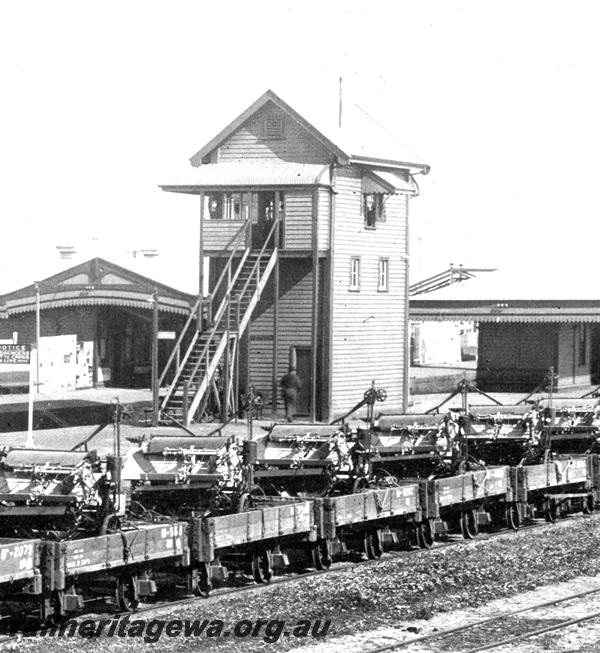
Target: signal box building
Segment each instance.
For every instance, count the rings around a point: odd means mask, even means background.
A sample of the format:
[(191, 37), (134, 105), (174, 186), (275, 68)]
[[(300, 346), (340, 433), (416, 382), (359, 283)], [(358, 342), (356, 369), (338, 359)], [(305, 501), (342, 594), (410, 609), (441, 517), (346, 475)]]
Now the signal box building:
[(161, 187), (166, 191), (198, 195), (200, 208), (200, 260), (210, 259), (209, 266), (199, 264), (200, 289), (207, 285), (209, 294), (199, 298), (189, 348), (178, 344), (181, 362), (160, 408), (187, 423), (201, 412), (217, 388), (227, 411), (250, 386), (275, 410), (282, 410), (278, 382), (292, 364), (302, 383), (297, 414), (324, 421), (347, 412), (373, 383), (387, 392), (386, 410), (403, 410), (407, 400), (407, 340), (408, 204), (418, 190), (413, 175), (428, 172), (428, 166), (384, 134), (361, 143), (356, 135), (326, 135), (269, 90), (191, 157), (191, 174)]

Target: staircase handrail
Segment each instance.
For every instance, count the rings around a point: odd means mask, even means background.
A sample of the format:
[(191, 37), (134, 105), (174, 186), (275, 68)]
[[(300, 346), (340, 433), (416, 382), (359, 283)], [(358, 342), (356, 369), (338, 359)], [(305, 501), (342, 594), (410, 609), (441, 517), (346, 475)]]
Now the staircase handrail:
[(184, 337), (188, 330), (192, 321), (197, 313), (200, 302), (200, 298), (199, 296), (191, 310), (186, 322), (175, 344), (159, 378), (158, 383), (158, 387), (161, 387), (168, 370), (173, 362), (184, 338)]
[(227, 302), (227, 298), (230, 294), (238, 278), (245, 263), (247, 258), (250, 251), (247, 247), (228, 285), (227, 290), (224, 297), (220, 304), (214, 317), (214, 322), (219, 322), (226, 308)]
[(233, 258), (240, 248), (241, 235), (245, 233), (247, 229), (248, 219), (246, 219), (233, 237), (217, 257), (218, 258), (222, 252), (226, 251), (231, 247), (231, 252), (223, 269), (212, 291), (209, 295), (209, 300), (211, 304), (211, 311), (212, 309), (212, 303), (223, 281), (227, 272), (231, 265)]
[[(198, 298), (193, 307), (164, 367), (158, 381), (158, 387), (161, 387), (168, 371), (174, 360), (183, 340), (187, 333), (195, 316), (197, 315), (200, 303), (204, 298), (199, 294)], [(221, 283), (226, 271), (239, 248), (241, 240), (241, 235), (246, 232), (248, 219), (244, 222), (220, 252), (226, 251), (230, 248), (233, 248), (227, 262), (221, 274), (213, 292), (210, 296), (211, 308), (214, 295)], [(169, 397), (191, 352), (196, 339), (193, 339), (192, 343), (188, 349), (179, 367), (167, 393), (167, 398)]]
[[(265, 252), (267, 245), (273, 236), (274, 232), (279, 221), (278, 217), (273, 220), (273, 224), (269, 232), (259, 253), (252, 269), (244, 286), (241, 291), (237, 296), (236, 300), (238, 304), (239, 304), (246, 293), (250, 282), (253, 278), (257, 269), (260, 265), (261, 259)], [(275, 242), (274, 244), (274, 250), (275, 248)]]
[[(208, 351), (211, 344), (219, 326), (225, 312), (223, 312), (218, 321), (216, 319), (213, 327), (196, 363), (193, 368), (189, 376), (190, 383), (192, 382), (204, 358), (207, 357)], [(224, 302), (226, 302), (228, 298), (224, 298)]]
[(161, 411), (165, 408), (171, 396), (175, 389), (180, 376), (194, 347), (199, 335), (199, 331), (196, 330), (189, 344), (183, 359), (182, 359), (173, 379), (168, 388), (161, 405)]

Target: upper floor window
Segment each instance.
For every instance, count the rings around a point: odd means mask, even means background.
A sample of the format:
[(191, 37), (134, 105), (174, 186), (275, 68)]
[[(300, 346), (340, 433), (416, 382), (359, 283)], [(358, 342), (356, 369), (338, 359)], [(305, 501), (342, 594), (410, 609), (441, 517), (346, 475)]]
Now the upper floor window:
[(378, 264), (378, 292), (388, 292), (389, 288), (389, 258), (380, 258)]
[(350, 262), (350, 266), (349, 291), (360, 291), (360, 257), (351, 257)]
[(207, 208), (210, 219), (237, 220), (247, 219), (249, 214), (250, 200), (250, 193), (230, 192), (226, 193), (211, 193), (207, 195)]
[(263, 137), (266, 139), (282, 139), (284, 136), (284, 120), (283, 116), (270, 115), (272, 116), (266, 116), (264, 122), (264, 128)]
[(375, 228), (377, 221), (381, 222), (385, 221), (385, 214), (384, 193), (363, 193), (363, 210), (365, 222), (365, 227), (370, 228)]

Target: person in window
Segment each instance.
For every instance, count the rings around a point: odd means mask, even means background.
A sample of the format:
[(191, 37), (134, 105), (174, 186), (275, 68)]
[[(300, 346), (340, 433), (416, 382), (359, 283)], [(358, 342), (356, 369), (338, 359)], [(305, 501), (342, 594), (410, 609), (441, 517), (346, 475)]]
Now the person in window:
[(285, 416), (287, 422), (292, 422), (296, 411), (296, 405), (298, 393), (302, 387), (302, 383), (296, 373), (296, 370), (294, 366), (290, 366), (289, 371), (286, 375), (283, 376), (280, 382), (282, 390), (282, 396), (285, 408)]

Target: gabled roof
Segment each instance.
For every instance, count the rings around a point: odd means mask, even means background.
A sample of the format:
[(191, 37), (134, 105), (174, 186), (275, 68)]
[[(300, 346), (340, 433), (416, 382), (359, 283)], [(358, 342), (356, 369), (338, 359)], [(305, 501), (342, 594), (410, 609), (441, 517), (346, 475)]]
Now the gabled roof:
[[(155, 289), (158, 294), (160, 311), (187, 314), (195, 301), (194, 297), (106, 260), (98, 257), (67, 269), (38, 282), (40, 298), (40, 305), (42, 309), (72, 306), (99, 305), (111, 305), (151, 309), (153, 304), (149, 301)], [(35, 310), (37, 292), (35, 283), (0, 296), (0, 310), (5, 318), (14, 314)]]
[(335, 156), (342, 165), (354, 162), (366, 165), (386, 165), (418, 170), (427, 174), (430, 167), (413, 153), (394, 142), (394, 137), (371, 121), (364, 140), (362, 130), (353, 129), (349, 130), (327, 130), (319, 129), (301, 115), (271, 90), (268, 90), (196, 153), (190, 160), (193, 166), (200, 166), (204, 158), (208, 156), (248, 121), (253, 115), (267, 104), (271, 102), (298, 123), (314, 138)]

